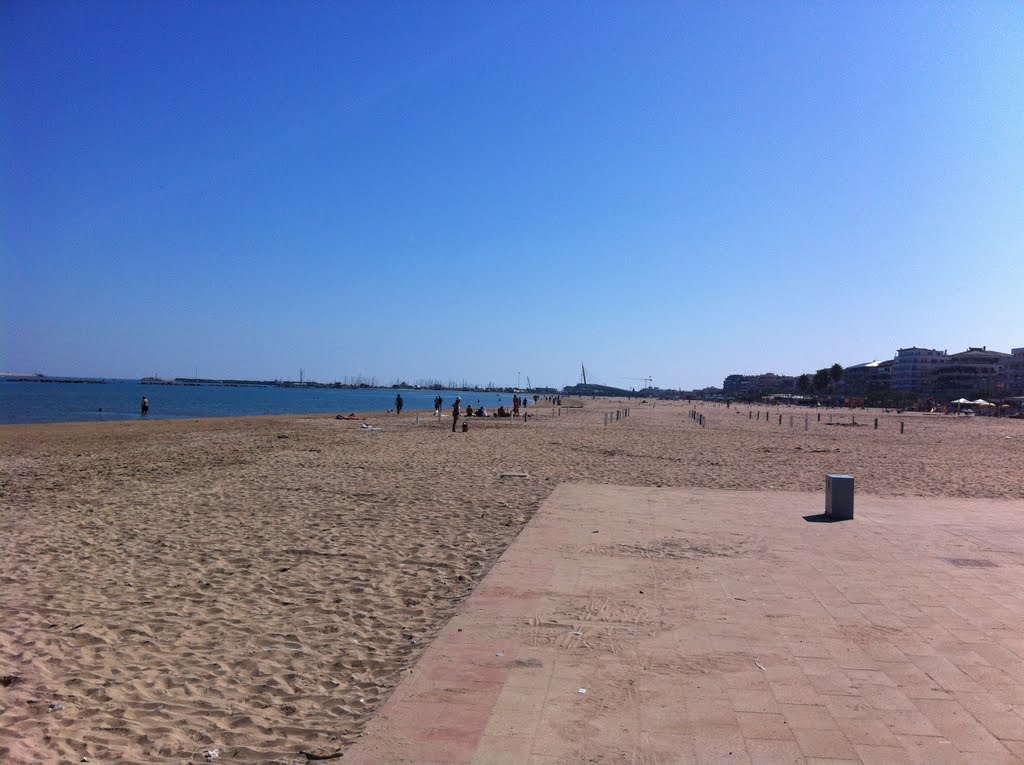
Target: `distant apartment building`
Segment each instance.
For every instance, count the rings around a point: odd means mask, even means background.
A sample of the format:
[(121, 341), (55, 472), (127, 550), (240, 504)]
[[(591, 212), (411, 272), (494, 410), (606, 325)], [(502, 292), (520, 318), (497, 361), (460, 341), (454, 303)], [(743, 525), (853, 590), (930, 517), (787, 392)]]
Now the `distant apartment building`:
[(891, 371), (891, 385), (894, 390), (910, 393), (924, 394), (929, 392), (933, 389), (936, 371), (943, 365), (948, 357), (946, 351), (914, 347), (898, 349)]
[(894, 360), (877, 360), (850, 366), (844, 369), (841, 385), (844, 391), (851, 394), (866, 394), (880, 388), (887, 387), (891, 384), (891, 377)]
[(995, 396), (1002, 394), (1004, 387), (1004, 381), (1001, 374), (1004, 360), (1011, 358), (1011, 354), (989, 350), (984, 347), (970, 347), (965, 351), (947, 356), (944, 363), (934, 371), (934, 390), (938, 395), (946, 397), (973, 397), (982, 395)]
[(727, 376), (723, 383), (723, 394), (729, 397), (738, 398), (751, 397), (774, 393), (790, 393), (795, 392), (797, 385), (797, 378), (792, 376), (785, 376), (772, 373), (765, 373), (758, 375), (745, 375), (735, 374)]
[(1024, 347), (1012, 349), (1008, 357), (1002, 360), (1000, 374), (1003, 384), (1004, 394), (1008, 396), (1024, 396)]

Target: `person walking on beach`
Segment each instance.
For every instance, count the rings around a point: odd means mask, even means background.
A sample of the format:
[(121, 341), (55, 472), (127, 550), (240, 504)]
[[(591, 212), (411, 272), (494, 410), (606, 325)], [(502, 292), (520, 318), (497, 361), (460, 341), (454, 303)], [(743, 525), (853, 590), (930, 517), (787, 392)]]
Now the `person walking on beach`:
[(457, 396), (452, 406), (452, 414), (453, 420), (452, 433), (456, 432), (456, 428), (457, 424), (460, 414), (460, 407), (461, 397)]
[(396, 397), (395, 404), (396, 408), (396, 412), (400, 415), (403, 405), (403, 400), (401, 394), (397, 394)]
[(141, 405), (141, 416), (148, 416), (149, 406), (148, 398), (143, 397)]

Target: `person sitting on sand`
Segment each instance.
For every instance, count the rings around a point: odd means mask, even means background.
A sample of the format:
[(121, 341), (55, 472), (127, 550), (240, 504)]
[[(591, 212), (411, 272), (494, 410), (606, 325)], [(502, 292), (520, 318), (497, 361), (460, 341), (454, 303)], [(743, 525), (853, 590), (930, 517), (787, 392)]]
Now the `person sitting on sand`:
[(468, 417), (473, 417), (474, 415), (474, 411), (470, 403), (466, 407), (465, 412), (465, 416)]

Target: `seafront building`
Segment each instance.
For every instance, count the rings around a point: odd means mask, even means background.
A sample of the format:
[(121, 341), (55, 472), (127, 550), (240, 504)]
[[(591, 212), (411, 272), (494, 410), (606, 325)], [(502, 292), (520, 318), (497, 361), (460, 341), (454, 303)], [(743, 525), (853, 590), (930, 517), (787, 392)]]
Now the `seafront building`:
[(892, 370), (895, 362), (891, 360), (879, 360), (858, 364), (845, 368), (842, 378), (842, 386), (845, 391), (859, 394), (891, 387)]
[(797, 388), (797, 377), (780, 375), (773, 373), (764, 373), (757, 375), (747, 375), (735, 374), (727, 376), (723, 383), (723, 394), (730, 397), (739, 398), (745, 398), (775, 393), (794, 393)]
[(1002, 365), (1011, 358), (1011, 354), (988, 350), (984, 347), (979, 348), (971, 347), (965, 351), (948, 356), (942, 364), (935, 369), (933, 389), (938, 396), (964, 396), (969, 397), (1007, 395)]
[(1024, 396), (1024, 347), (1012, 349), (1008, 357), (1003, 359), (1000, 368), (1000, 376), (1003, 387), (1007, 394), (1013, 396)]
[[(858, 363), (845, 368), (841, 380), (832, 390), (844, 395), (913, 398), (933, 397), (940, 400), (964, 397), (972, 399), (982, 397), (1004, 398), (1024, 396), (1024, 347), (1015, 348), (1008, 353), (989, 349), (985, 346), (969, 348), (961, 352), (950, 354), (945, 350), (913, 346), (898, 349), (893, 359)], [(753, 398), (775, 394), (793, 394), (799, 390), (799, 378), (771, 373), (754, 375), (733, 374), (726, 377), (723, 386), (723, 395), (733, 398)]]
[(908, 393), (921, 394), (927, 393), (933, 389), (935, 371), (947, 358), (947, 351), (915, 347), (899, 349), (894, 360), (891, 379), (892, 390)]

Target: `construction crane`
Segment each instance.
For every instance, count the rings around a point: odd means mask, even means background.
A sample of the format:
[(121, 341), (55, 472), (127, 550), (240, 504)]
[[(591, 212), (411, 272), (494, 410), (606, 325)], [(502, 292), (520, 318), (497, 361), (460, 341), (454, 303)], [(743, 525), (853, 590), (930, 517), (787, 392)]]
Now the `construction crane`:
[(653, 378), (649, 376), (646, 377), (639, 378), (631, 377), (627, 377), (622, 379), (642, 381), (645, 383), (644, 390), (652, 387)]

